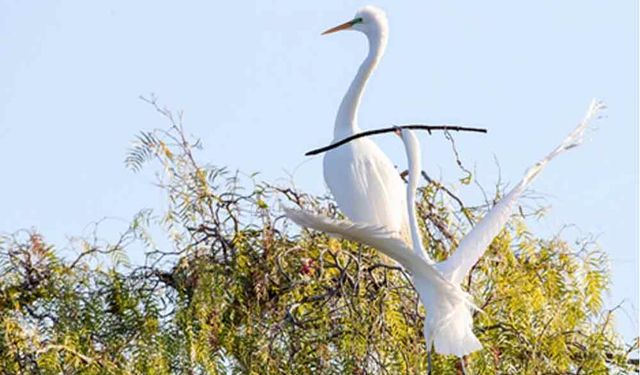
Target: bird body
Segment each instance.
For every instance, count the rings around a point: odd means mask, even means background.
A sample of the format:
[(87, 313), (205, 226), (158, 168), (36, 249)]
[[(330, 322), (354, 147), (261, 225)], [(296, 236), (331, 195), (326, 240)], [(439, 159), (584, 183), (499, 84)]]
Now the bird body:
[(376, 225), (382, 225), (393, 231), (407, 232), (406, 217), (406, 211), (397, 209), (406, 205), (403, 194), (404, 186), (398, 173), (391, 162), (381, 150), (370, 139), (361, 139), (327, 153), (323, 160), (325, 180), (342, 212), (351, 220), (357, 222), (366, 222)]
[[(370, 223), (374, 225), (382, 225), (391, 230), (401, 232), (408, 237), (408, 227), (403, 193), (404, 185), (393, 164), (374, 142), (369, 139), (358, 139), (326, 153), (323, 160), (323, 172), (325, 181), (342, 212), (353, 221)], [(334, 142), (359, 132), (357, 116), (359, 106), (367, 81), (383, 55), (387, 42), (388, 29), (386, 16), (382, 10), (369, 6), (357, 12), (353, 20), (326, 31), (325, 34), (341, 30), (357, 30), (367, 35), (369, 46), (368, 54), (359, 68), (340, 105), (336, 118), (334, 130)]]

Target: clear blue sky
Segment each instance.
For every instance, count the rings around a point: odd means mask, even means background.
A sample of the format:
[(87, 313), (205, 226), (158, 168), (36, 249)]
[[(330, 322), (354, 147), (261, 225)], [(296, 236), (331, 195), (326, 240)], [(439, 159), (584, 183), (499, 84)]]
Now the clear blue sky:
[[(84, 232), (88, 223), (106, 217), (116, 218), (110, 228), (117, 232), (140, 207), (165, 207), (149, 173), (131, 174), (122, 163), (131, 138), (140, 130), (163, 126), (162, 120), (137, 97), (154, 91), (167, 106), (184, 110), (187, 128), (205, 142), (205, 160), (249, 172), (260, 171), (265, 180), (287, 179), (292, 172), (297, 186), (315, 193), (324, 192), (320, 158), (305, 162), (304, 151), (330, 141), (337, 106), (366, 50), (364, 36), (349, 32), (322, 37), (320, 31), (350, 18), (365, 1), (242, 1), (238, 2), (112, 1), (50, 1), (37, 3), (4, 0), (0, 2), (0, 161), (2, 176), (0, 195), (0, 232), (34, 226), (62, 247), (67, 237)], [(578, 0), (492, 1), (473, 2), (388, 0), (375, 3), (387, 11), (391, 29), (388, 49), (366, 92), (359, 118), (364, 129), (411, 121), (476, 124), (490, 128), (489, 135), (456, 135), (463, 162), (477, 169), (481, 184), (490, 187), (499, 176), (493, 157), (499, 161), (503, 181), (516, 182), (527, 167), (554, 146), (578, 122), (594, 95), (608, 102), (607, 118), (594, 124), (599, 128), (588, 143), (553, 162), (532, 187), (545, 195), (553, 209), (535, 228), (550, 235), (567, 223), (577, 226), (564, 232), (567, 239), (593, 232), (610, 257), (614, 283), (608, 305), (624, 300), (627, 314), (618, 314), (619, 327), (628, 339), (637, 334), (638, 278), (638, 8), (637, 1)], [(448, 145), (441, 135), (423, 139), (426, 169), (452, 184), (460, 177)], [(400, 142), (393, 137), (376, 139), (399, 165), (404, 163)], [(478, 199), (475, 188), (460, 188), (458, 193), (472, 203)]]

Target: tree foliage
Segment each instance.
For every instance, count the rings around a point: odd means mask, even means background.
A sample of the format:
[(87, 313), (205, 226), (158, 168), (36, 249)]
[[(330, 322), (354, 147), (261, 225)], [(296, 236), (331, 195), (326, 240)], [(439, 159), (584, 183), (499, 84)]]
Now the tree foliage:
[[(257, 374), (424, 374), (426, 358), (422, 329), (424, 311), (406, 273), (375, 250), (293, 226), (280, 214), (279, 204), (295, 205), (333, 216), (339, 215), (330, 198), (309, 196), (291, 187), (278, 187), (214, 166), (200, 164), (194, 155), (201, 145), (191, 142), (182, 127), (181, 117), (149, 101), (169, 122), (168, 129), (140, 133), (125, 162), (135, 172), (152, 160), (161, 166), (157, 184), (166, 192), (168, 205), (164, 211), (142, 210), (117, 240), (109, 243), (92, 238), (75, 241), (76, 255), (64, 257), (36, 231), (21, 231), (2, 237), (0, 244), (0, 373), (7, 374), (171, 374), (205, 374), (228, 373)], [(569, 244), (558, 237), (540, 238), (527, 230), (527, 214), (521, 211), (497, 238), (469, 276), (467, 288), (482, 311), (475, 316), (475, 329), (485, 348), (463, 359), (469, 372), (481, 374), (584, 374), (637, 372), (637, 364), (629, 362), (629, 350), (613, 330), (613, 311), (603, 309), (602, 297), (609, 284), (606, 255), (590, 240)], [(427, 177), (418, 209), (427, 249), (436, 259), (444, 259), (467, 230), (492, 204), (468, 207), (439, 183)], [(435, 374), (457, 374), (461, 364), (455, 357), (435, 355)], [(144, 264), (130, 264), (125, 253), (144, 249)]]

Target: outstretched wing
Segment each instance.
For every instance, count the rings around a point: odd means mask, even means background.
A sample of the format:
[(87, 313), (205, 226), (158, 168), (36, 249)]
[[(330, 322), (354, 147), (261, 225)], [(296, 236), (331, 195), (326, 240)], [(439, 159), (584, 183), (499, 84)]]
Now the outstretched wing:
[(455, 252), (447, 259), (436, 266), (449, 280), (458, 286), (473, 266), (479, 259), (493, 240), (500, 232), (510, 216), (514, 204), (533, 180), (545, 167), (550, 161), (560, 154), (581, 144), (583, 140), (584, 133), (590, 122), (604, 106), (601, 102), (593, 100), (582, 122), (564, 139), (562, 143), (536, 164), (527, 170), (522, 180), (490, 210), (480, 222), (476, 224), (469, 234), (463, 238)]
[(361, 243), (376, 249), (395, 260), (412, 273), (419, 275), (441, 290), (449, 291), (452, 298), (466, 298), (448, 281), (443, 277), (441, 273), (414, 252), (400, 236), (397, 232), (391, 231), (384, 227), (361, 223), (356, 223), (346, 220), (336, 220), (324, 216), (301, 210), (284, 208), (285, 214), (293, 221), (301, 226), (336, 235), (348, 240)]

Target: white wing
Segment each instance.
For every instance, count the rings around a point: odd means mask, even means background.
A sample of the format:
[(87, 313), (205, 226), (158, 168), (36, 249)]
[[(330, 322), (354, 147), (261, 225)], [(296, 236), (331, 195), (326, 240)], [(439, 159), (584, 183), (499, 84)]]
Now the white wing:
[(590, 122), (604, 106), (601, 102), (593, 100), (582, 122), (563, 140), (561, 144), (536, 164), (527, 170), (522, 180), (504, 197), (497, 203), (460, 243), (456, 251), (446, 260), (438, 264), (437, 268), (450, 280), (457, 286), (463, 279), (501, 230), (511, 215), (512, 207), (530, 183), (544, 168), (553, 158), (566, 151), (581, 144), (585, 130)]
[(443, 277), (441, 273), (419, 256), (413, 252), (409, 246), (398, 234), (382, 227), (368, 224), (356, 223), (345, 220), (336, 220), (323, 216), (300, 210), (284, 208), (285, 214), (293, 221), (301, 226), (336, 235), (348, 240), (361, 243), (376, 249), (395, 260), (415, 275), (417, 275), (426, 280), (439, 291), (447, 294), (444, 298), (467, 299), (459, 290)]
[(408, 239), (408, 220), (406, 212), (406, 206), (404, 184), (389, 158), (369, 139), (358, 139), (329, 152), (325, 155), (323, 163), (324, 178), (340, 209), (349, 219), (355, 222), (367, 223), (380, 226), (384, 226), (390, 230), (399, 232)]

